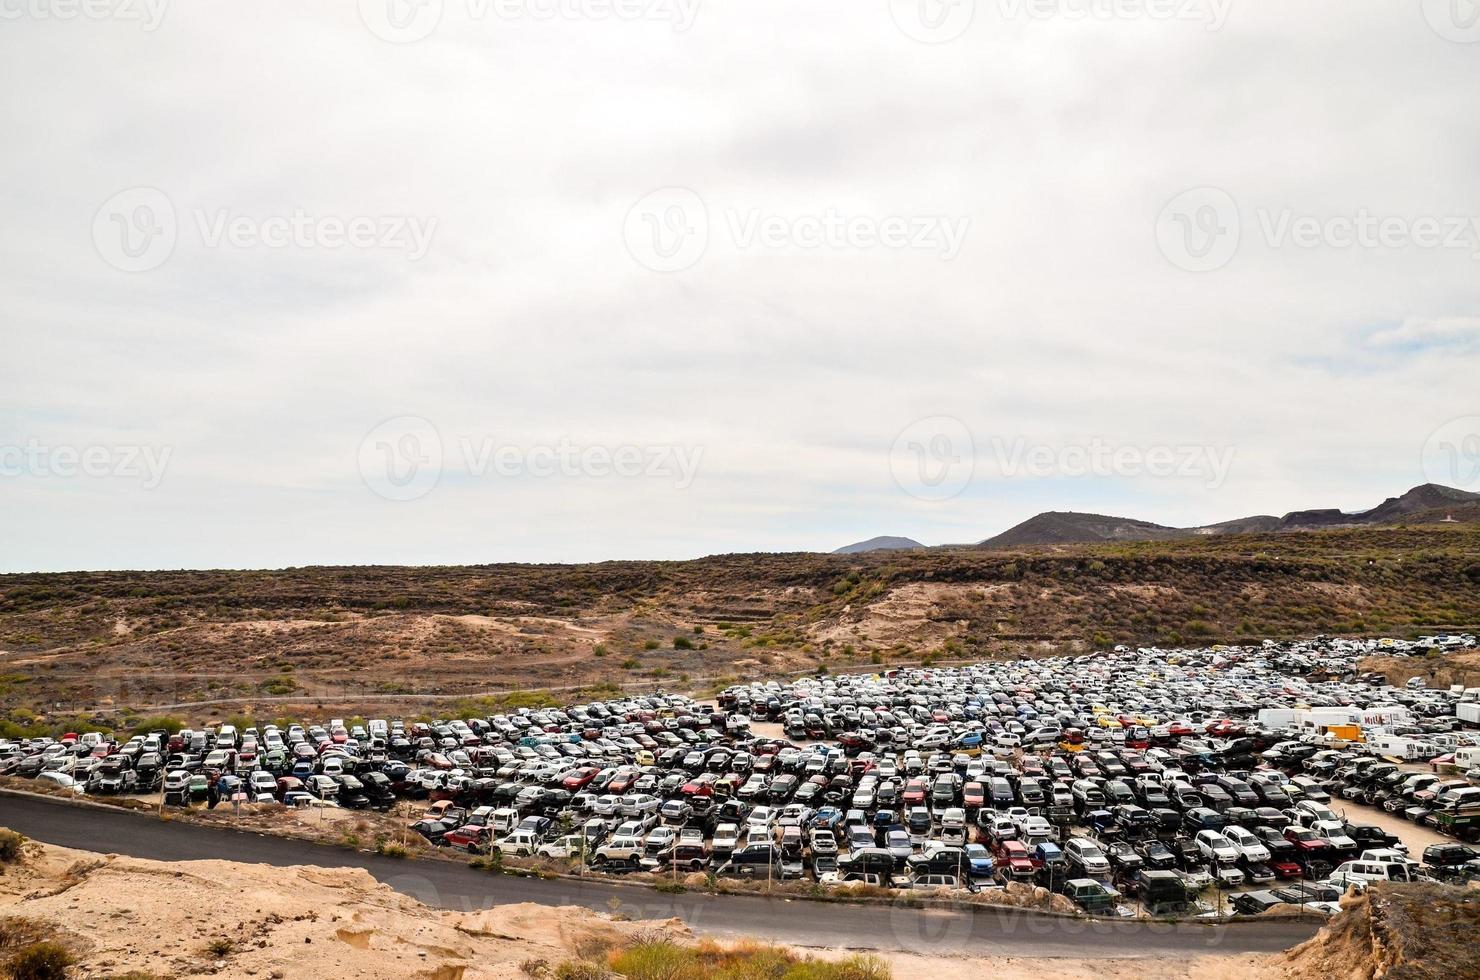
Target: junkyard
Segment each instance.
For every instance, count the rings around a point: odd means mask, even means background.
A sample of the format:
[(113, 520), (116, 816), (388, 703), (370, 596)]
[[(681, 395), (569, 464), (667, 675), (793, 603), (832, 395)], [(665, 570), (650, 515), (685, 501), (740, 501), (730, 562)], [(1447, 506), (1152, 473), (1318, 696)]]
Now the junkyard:
[(965, 897), (1027, 885), (1068, 900), (1057, 905), (1099, 915), (1211, 916), (1260, 913), (1279, 907), (1329, 915), (1343, 894), (1372, 882), (1480, 879), (1480, 784), (1479, 689), (1427, 688), (1419, 677), (1399, 687), (1357, 671), (1357, 659), (1376, 650), (1418, 662), (1429, 649), (1473, 648), (1473, 635), (1410, 641), (1323, 640), (1195, 649), (1122, 648), (1083, 656), (766, 681), (730, 686), (709, 700), (668, 693), (462, 719), (358, 719), (146, 731), (124, 738), (98, 730), (0, 743), (0, 771), (57, 791), (131, 797), (165, 809), (386, 811), (408, 835), (487, 864), (536, 861), (576, 874), (653, 875), (851, 890)]

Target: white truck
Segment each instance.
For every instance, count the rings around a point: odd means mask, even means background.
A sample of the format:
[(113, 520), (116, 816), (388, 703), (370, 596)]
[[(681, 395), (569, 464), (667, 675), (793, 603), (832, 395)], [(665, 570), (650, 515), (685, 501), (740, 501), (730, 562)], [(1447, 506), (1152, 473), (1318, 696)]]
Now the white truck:
[(1457, 715), (1460, 721), (1472, 725), (1480, 725), (1480, 702), (1461, 702), (1457, 704)]

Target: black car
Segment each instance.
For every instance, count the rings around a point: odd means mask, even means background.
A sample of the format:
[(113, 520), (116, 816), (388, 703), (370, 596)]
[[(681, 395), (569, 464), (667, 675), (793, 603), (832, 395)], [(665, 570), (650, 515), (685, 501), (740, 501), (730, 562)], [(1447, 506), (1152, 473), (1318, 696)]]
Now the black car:
[(1153, 839), (1138, 846), (1138, 851), (1141, 855), (1147, 868), (1151, 870), (1170, 870), (1176, 867), (1177, 861), (1177, 855), (1162, 841)]
[(1245, 915), (1258, 915), (1271, 908), (1286, 903), (1270, 891), (1252, 891), (1234, 895), (1230, 902), (1232, 908), (1235, 913)]

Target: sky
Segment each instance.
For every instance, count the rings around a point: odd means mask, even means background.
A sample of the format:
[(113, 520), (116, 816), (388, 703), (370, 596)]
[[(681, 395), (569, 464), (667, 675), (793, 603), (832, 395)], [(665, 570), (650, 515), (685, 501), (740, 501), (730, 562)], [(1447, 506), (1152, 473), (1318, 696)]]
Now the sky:
[(0, 571), (597, 561), (833, 548), (882, 533), (934, 544), (981, 540), (1043, 510), (1082, 510), (1184, 525), (1311, 507), (1367, 508), (1424, 481), (1480, 488), (1480, 5), (1471, 0), (1268, 3), (1209, 0), (369, 0), (328, 4), (146, 0), (0, 0), (0, 514)]

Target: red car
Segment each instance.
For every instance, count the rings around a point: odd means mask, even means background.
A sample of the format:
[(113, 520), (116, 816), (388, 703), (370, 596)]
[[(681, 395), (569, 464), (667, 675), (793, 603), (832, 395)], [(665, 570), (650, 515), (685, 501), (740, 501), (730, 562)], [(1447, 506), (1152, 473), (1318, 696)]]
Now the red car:
[(905, 806), (915, 806), (924, 805), (929, 789), (927, 781), (921, 778), (913, 778), (908, 781), (902, 794), (902, 801)]
[(999, 868), (1007, 875), (1015, 880), (1031, 880), (1035, 873), (1036, 867), (1028, 852), (1026, 845), (1021, 841), (1009, 839), (998, 842), (995, 846), (994, 852)]
[(682, 785), (679, 792), (684, 796), (714, 796), (714, 777), (710, 774), (704, 774), (696, 779)]
[(965, 784), (963, 791), (963, 805), (967, 808), (980, 808), (985, 805), (986, 791), (984, 784), (978, 781), (973, 781)]
[(442, 841), (449, 846), (466, 850), (470, 853), (478, 853), (487, 851), (492, 839), (492, 829), (486, 826), (467, 825), (445, 833)]
[(1303, 870), (1299, 864), (1291, 860), (1275, 858), (1266, 863), (1280, 879), (1295, 879), (1303, 876)]
[(1285, 838), (1295, 845), (1300, 852), (1307, 855), (1324, 851), (1330, 846), (1329, 841), (1323, 837), (1316, 831), (1295, 826), (1287, 827), (1284, 833)]
[(572, 770), (565, 775), (561, 784), (563, 789), (571, 792), (575, 792), (585, 787), (595, 778), (599, 771), (596, 767), (586, 766)]

